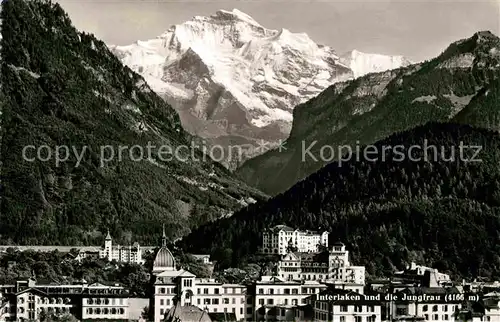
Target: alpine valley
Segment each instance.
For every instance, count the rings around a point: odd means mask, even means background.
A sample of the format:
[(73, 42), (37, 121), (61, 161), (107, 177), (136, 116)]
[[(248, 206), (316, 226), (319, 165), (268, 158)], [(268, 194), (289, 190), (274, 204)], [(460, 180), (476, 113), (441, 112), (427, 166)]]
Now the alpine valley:
[[(264, 152), (287, 138), (290, 132), (294, 107), (316, 96), (330, 85), (367, 74), (408, 66), (411, 62), (404, 57), (369, 54), (353, 51), (339, 57), (331, 47), (317, 44), (304, 33), (294, 33), (286, 29), (276, 30), (267, 29), (245, 13), (235, 9), (231, 11), (220, 10), (210, 17), (197, 16), (182, 24), (173, 26), (167, 31), (155, 39), (137, 42), (128, 46), (111, 46), (112, 51), (129, 67), (143, 76), (151, 87), (178, 111), (183, 127), (190, 133), (204, 139), (208, 146), (218, 145), (226, 148), (224, 155), (220, 157), (225, 165), (234, 169), (246, 159)], [(243, 149), (243, 156), (239, 157), (240, 150), (229, 151), (229, 146), (237, 146)]]
[[(394, 133), (412, 128), (430, 121), (454, 121), (499, 130), (499, 101), (495, 94), (496, 82), (500, 75), (500, 38), (488, 31), (483, 31), (452, 44), (440, 55), (432, 60), (385, 72), (368, 74), (351, 81), (336, 83), (314, 98), (296, 107), (294, 111), (294, 121), (291, 133), (282, 149), (270, 151), (247, 161), (237, 172), (248, 183), (271, 195), (283, 192), (330, 162), (339, 158), (339, 147), (350, 146), (353, 150), (356, 146), (373, 143)], [(334, 152), (320, 157), (321, 148), (326, 145), (333, 148)]]
[[(156, 244), (155, 234), (161, 234), (161, 223), (165, 224), (167, 235), (173, 239), (189, 232), (191, 228), (207, 221), (228, 215), (249, 203), (264, 199), (265, 195), (235, 179), (226, 169), (194, 150), (194, 159), (189, 151), (181, 151), (183, 159), (170, 158), (170, 162), (158, 157), (157, 148), (149, 155), (130, 148), (135, 145), (146, 148), (148, 144), (168, 147), (189, 146), (192, 137), (182, 129), (177, 112), (156, 94), (142, 77), (123, 65), (103, 42), (88, 34), (77, 32), (67, 15), (59, 5), (44, 1), (9, 0), (2, 3), (1, 90), (2, 132), (1, 159), (2, 187), (1, 191), (0, 236), (1, 243), (83, 245), (101, 243), (108, 228), (118, 241), (130, 240), (131, 236), (142, 244)], [(39, 158), (31, 159), (36, 151), (30, 149), (29, 160), (23, 157), (24, 147), (48, 146), (54, 154), (57, 146), (66, 146), (70, 150), (86, 151), (80, 163), (72, 152), (70, 158), (58, 165), (53, 157), (44, 162)], [(103, 146), (111, 146), (115, 152), (121, 147), (129, 147), (120, 160), (117, 154), (103, 165), (100, 151)]]

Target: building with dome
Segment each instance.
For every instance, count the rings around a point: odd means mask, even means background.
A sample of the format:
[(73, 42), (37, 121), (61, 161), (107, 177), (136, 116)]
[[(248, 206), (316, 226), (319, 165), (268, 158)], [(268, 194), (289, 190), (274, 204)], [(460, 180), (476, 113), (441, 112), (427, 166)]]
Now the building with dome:
[(150, 319), (155, 322), (160, 322), (167, 318), (167, 315), (172, 316), (172, 309), (176, 308), (177, 312), (194, 306), (208, 313), (232, 313), (236, 316), (237, 320), (241, 320), (245, 318), (246, 299), (246, 286), (238, 284), (228, 284), (222, 283), (210, 278), (198, 278), (192, 273), (177, 266), (175, 258), (167, 246), (165, 231), (163, 230), (161, 245), (157, 252), (153, 262), (151, 278), (152, 290), (152, 297), (150, 300)]

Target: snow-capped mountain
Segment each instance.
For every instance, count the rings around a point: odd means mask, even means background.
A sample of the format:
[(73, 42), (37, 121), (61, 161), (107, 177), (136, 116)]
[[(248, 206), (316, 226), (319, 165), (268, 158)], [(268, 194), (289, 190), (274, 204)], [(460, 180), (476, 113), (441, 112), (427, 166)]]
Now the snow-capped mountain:
[(352, 53), (351, 59), (339, 57), (332, 48), (317, 44), (304, 33), (293, 33), (286, 29), (276, 30), (267, 29), (243, 12), (236, 9), (232, 11), (220, 10), (210, 17), (197, 16), (182, 24), (173, 26), (163, 34), (155, 39), (137, 42), (127, 46), (111, 46), (112, 50), (124, 63), (144, 77), (151, 87), (179, 111), (184, 128), (190, 133), (206, 139), (211, 144), (249, 146), (248, 154), (258, 154), (266, 151), (252, 149), (260, 142), (276, 142), (287, 137), (291, 128), (293, 108), (318, 94), (333, 83), (350, 79), (367, 73), (400, 67), (407, 61), (396, 57)]

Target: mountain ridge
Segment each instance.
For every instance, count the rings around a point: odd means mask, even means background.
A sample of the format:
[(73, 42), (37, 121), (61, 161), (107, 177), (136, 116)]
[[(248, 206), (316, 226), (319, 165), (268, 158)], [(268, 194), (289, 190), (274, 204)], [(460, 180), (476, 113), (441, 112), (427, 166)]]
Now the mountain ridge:
[[(230, 214), (244, 205), (267, 198), (264, 194), (233, 178), (227, 170), (197, 150), (179, 153), (166, 160), (155, 150), (150, 154), (144, 151), (150, 144), (174, 150), (189, 145), (193, 138), (182, 129), (178, 115), (173, 108), (151, 90), (143, 78), (121, 63), (103, 42), (91, 35), (77, 31), (60, 5), (47, 0), (11, 0), (2, 2), (1, 83), (2, 124), (1, 167), (0, 242), (10, 244), (56, 244), (77, 245), (102, 243), (103, 233), (109, 229), (119, 242), (137, 241), (143, 244), (153, 244), (157, 241), (151, 235), (164, 224), (169, 238), (176, 239), (201, 223)], [(53, 159), (28, 161), (23, 154), (27, 146), (55, 148), (64, 146), (82, 151), (84, 146), (89, 148), (80, 161), (72, 153), (64, 163), (56, 165)], [(102, 148), (110, 146), (116, 155), (103, 164)], [(128, 147), (127, 153), (117, 156), (116, 149)], [(132, 146), (142, 148), (133, 153)]]
[[(449, 46), (437, 57), (425, 62), (389, 71), (367, 75), (350, 81), (334, 84), (314, 98), (294, 108), (294, 122), (291, 132), (284, 145), (285, 149), (272, 150), (245, 162), (236, 172), (246, 182), (271, 195), (283, 192), (297, 182), (318, 170), (330, 161), (316, 161), (309, 159), (304, 161), (302, 157), (303, 145), (307, 147), (316, 142), (313, 152), (317, 155), (322, 146), (354, 146), (358, 141), (362, 144), (370, 144), (396, 132), (406, 130), (430, 121), (438, 121), (445, 122), (452, 119), (471, 102), (481, 89), (488, 86), (499, 78), (500, 64), (500, 57), (495, 50), (500, 47), (500, 39), (491, 32), (477, 32), (471, 37), (455, 42)], [(477, 126), (483, 125), (478, 118)]]
[[(317, 44), (306, 33), (293, 33), (285, 28), (278, 30), (268, 29), (235, 8), (233, 11), (220, 10), (210, 17), (196, 16), (185, 23), (173, 26), (160, 36), (148, 41), (140, 41), (131, 46), (110, 46), (122, 62), (143, 75), (156, 91), (178, 110), (185, 130), (206, 139), (211, 145), (246, 145), (248, 157), (257, 154), (255, 147), (261, 139), (272, 145), (286, 139), (290, 131), (294, 106), (318, 94), (332, 83), (353, 78), (354, 74), (348, 65), (355, 60), (340, 58), (331, 47)], [(378, 55), (368, 55), (357, 52), (357, 57), (364, 64), (356, 70), (357, 74), (390, 69), (410, 62), (403, 58)], [(197, 62), (194, 67), (181, 64), (184, 59)]]
[[(330, 232), (330, 242), (342, 241), (352, 253), (357, 264), (366, 266), (368, 274), (373, 277), (386, 276), (414, 261), (448, 272), (456, 278), (479, 276), (500, 277), (500, 261), (498, 244), (500, 221), (500, 172), (497, 164), (500, 159), (500, 137), (498, 132), (465, 125), (431, 122), (407, 131), (395, 133), (373, 145), (368, 156), (362, 152), (340, 164), (333, 162), (296, 184), (288, 190), (264, 202), (246, 207), (232, 217), (202, 226), (179, 242), (179, 246), (190, 252), (210, 252), (222, 266), (244, 265), (252, 259), (262, 242), (261, 231), (278, 224), (284, 224), (297, 229), (315, 230), (319, 227)], [(425, 158), (424, 148), (411, 153), (411, 147), (437, 146), (437, 157)], [(477, 158), (480, 162), (472, 162), (475, 150), (459, 154), (458, 147), (482, 146)], [(398, 156), (397, 147), (402, 147), (403, 159)]]

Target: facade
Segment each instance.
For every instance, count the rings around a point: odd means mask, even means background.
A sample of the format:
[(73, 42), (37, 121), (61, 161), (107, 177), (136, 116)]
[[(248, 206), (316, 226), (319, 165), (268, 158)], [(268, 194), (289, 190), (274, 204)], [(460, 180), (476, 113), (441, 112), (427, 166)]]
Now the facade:
[(328, 237), (329, 233), (325, 231), (321, 233), (309, 231), (302, 231), (283, 225), (279, 225), (270, 229), (266, 229), (263, 233), (262, 247), (261, 252), (265, 254), (274, 254), (283, 255), (287, 254), (290, 247), (295, 249), (296, 252), (317, 252), (320, 250), (321, 246), (328, 247)]
[(423, 277), (427, 274), (431, 274), (434, 281), (435, 282), (433, 286), (451, 286), (452, 284), (450, 276), (446, 274), (440, 272), (436, 269), (416, 264), (416, 263), (412, 262), (404, 271), (396, 273), (396, 276), (410, 276), (412, 275), (416, 277)]
[(354, 266), (349, 263), (349, 253), (346, 249), (345, 245), (341, 243), (335, 243), (328, 251), (324, 251), (320, 253), (290, 253), (283, 255), (277, 266), (277, 275), (287, 280), (313, 280), (341, 284), (356, 284), (361, 288), (365, 285), (365, 266)]
[(295, 307), (306, 303), (306, 299), (312, 295), (316, 294), (327, 288), (327, 286), (316, 281), (287, 281), (278, 277), (264, 276), (258, 281), (249, 287), (249, 296), (247, 299), (247, 308), (246, 321), (263, 321), (267, 320), (280, 321), (289, 321), (294, 319), (294, 311)]
[(212, 264), (210, 260), (210, 255), (200, 254), (192, 254), (193, 257), (197, 260), (203, 263), (204, 264), (208, 264), (206, 265)]
[[(334, 322), (382, 322), (382, 300), (376, 299), (376, 295), (368, 295), (360, 294), (356, 292), (347, 290), (342, 290), (329, 287), (329, 288), (314, 296), (309, 297), (306, 302), (310, 309), (308, 313), (312, 316), (307, 317), (307, 310), (297, 310), (297, 320), (307, 320), (311, 319), (315, 321)], [(336, 297), (340, 298), (337, 300), (333, 299)]]
[(105, 240), (104, 247), (99, 250), (99, 258), (103, 258), (112, 261), (131, 263), (141, 264), (145, 263), (142, 254), (142, 250), (139, 244), (135, 243), (131, 246), (127, 246), (113, 245), (111, 236), (108, 230), (108, 232)]
[(68, 313), (73, 315), (78, 319), (102, 321), (110, 320), (127, 321), (129, 316), (128, 307), (129, 291), (120, 286), (107, 286), (99, 284), (77, 284), (65, 285), (37, 284), (35, 280), (30, 279), (26, 281), (19, 281), (14, 285), (0, 285), (1, 302), (0, 321), (40, 321), (43, 316), (58, 315)]
[(483, 298), (484, 312), (483, 321), (488, 322), (500, 321), (500, 293), (498, 292), (490, 292), (492, 293), (485, 294)]
[[(394, 301), (390, 302), (389, 311), (391, 317), (399, 321), (413, 320), (416, 318), (425, 321), (455, 321), (456, 314), (460, 311), (463, 300), (457, 299), (455, 300), (445, 299), (447, 294), (461, 294), (456, 288), (447, 289), (439, 287), (430, 288), (418, 287), (416, 288), (408, 288), (396, 293), (401, 300)], [(402, 300), (406, 297), (412, 297), (416, 296), (416, 300)], [(422, 298), (424, 294), (427, 296)]]
[(176, 262), (174, 257), (166, 245), (166, 238), (164, 233), (162, 240), (162, 246), (158, 251), (155, 258), (152, 269), (153, 297), (150, 302), (150, 308), (151, 320), (155, 322), (161, 321), (167, 316), (172, 316), (172, 309), (184, 311), (190, 306), (195, 306), (208, 313), (231, 313), (235, 315), (237, 320), (244, 320), (246, 305), (246, 286), (238, 284), (226, 284), (218, 282), (214, 279), (208, 279), (198, 278), (193, 274), (185, 270), (176, 268)]

